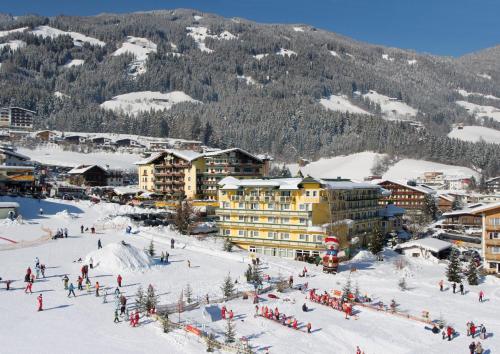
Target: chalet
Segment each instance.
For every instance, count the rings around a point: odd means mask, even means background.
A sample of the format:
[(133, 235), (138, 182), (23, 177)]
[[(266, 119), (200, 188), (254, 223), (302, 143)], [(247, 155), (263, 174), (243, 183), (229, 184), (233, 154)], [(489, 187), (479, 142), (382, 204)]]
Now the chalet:
[(55, 141), (58, 135), (56, 134), (58, 133), (48, 130), (41, 130), (43, 131), (39, 131), (34, 134), (34, 138), (38, 141), (43, 142), (51, 142)]
[(118, 147), (133, 148), (144, 148), (144, 145), (141, 144), (136, 140), (128, 138), (123, 138), (125, 139), (119, 139), (115, 141), (115, 145)]
[(478, 204), (474, 204), (464, 209), (446, 212), (442, 215), (444, 219), (442, 223), (442, 228), (452, 230), (463, 230), (473, 228), (481, 228), (481, 217), (473, 214), (474, 209), (484, 206), (480, 203)]
[(469, 188), (472, 184), (472, 180), (470, 177), (450, 176), (449, 177), (445, 177), (445, 185), (448, 189), (453, 190), (465, 190)]
[(413, 257), (417, 257), (421, 258), (428, 259), (432, 257), (439, 259), (445, 259), (449, 256), (452, 246), (452, 244), (448, 242), (434, 238), (424, 238), (422, 239), (414, 240), (404, 243), (400, 244), (396, 247), (396, 251), (409, 256)]
[(106, 178), (106, 185), (109, 186), (123, 186), (124, 178), (123, 179), (123, 174), (121, 170), (109, 170), (108, 168)]
[(381, 227), (383, 232), (386, 234), (393, 232), (398, 233), (402, 231), (403, 223), (403, 217), (405, 213), (405, 210), (393, 204), (387, 204), (385, 207), (379, 210), (380, 222)]
[(437, 198), (437, 205), (439, 210), (443, 213), (447, 212), (452, 211), (455, 200), (453, 196), (445, 194), (439, 194)]
[(109, 146), (113, 144), (111, 139), (106, 137), (95, 137), (91, 139), (92, 144), (102, 146)]
[(197, 151), (201, 151), (202, 142), (201, 141), (193, 140), (176, 140), (173, 145), (174, 149), (189, 150)]
[(107, 184), (107, 170), (97, 165), (81, 165), (68, 171), (69, 179), (69, 183), (76, 185), (85, 186), (103, 186)]
[(170, 143), (167, 141), (154, 141), (149, 143), (149, 150), (152, 151), (160, 151), (168, 149), (172, 147)]
[(424, 212), (425, 206), (425, 200), (426, 196), (434, 196), (436, 192), (430, 187), (423, 185), (418, 185), (415, 183), (410, 182), (406, 183), (392, 180), (383, 180), (377, 183), (380, 186), (384, 189), (390, 192), (390, 196), (383, 196), (379, 202), (382, 206), (391, 203), (406, 210), (407, 214), (420, 214)]
[(489, 191), (496, 193), (500, 193), (500, 176), (498, 176), (487, 180), (486, 183), (486, 185)]
[(69, 144), (82, 144), (86, 142), (87, 140), (88, 139), (84, 136), (78, 135), (72, 135), (64, 137), (63, 142)]

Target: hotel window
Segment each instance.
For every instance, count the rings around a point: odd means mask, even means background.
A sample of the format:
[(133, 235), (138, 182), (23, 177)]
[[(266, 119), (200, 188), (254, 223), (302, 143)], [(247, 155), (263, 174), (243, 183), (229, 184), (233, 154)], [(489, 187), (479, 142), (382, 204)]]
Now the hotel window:
[(230, 208), (230, 203), (228, 202), (224, 202), (223, 204), (223, 208)]
[(240, 209), (244, 209), (244, 203), (238, 203), (238, 208)]
[(299, 210), (307, 210), (306, 205), (307, 204), (300, 204), (299, 206)]
[(275, 239), (277, 237), (277, 233), (275, 232), (268, 232), (268, 238)]
[(304, 234), (300, 234), (299, 236), (299, 240), (302, 241), (307, 242), (309, 237), (308, 236), (310, 235)]
[(304, 218), (300, 218), (299, 221), (300, 224), (306, 224), (307, 220)]
[(238, 233), (239, 236), (245, 236), (245, 231), (243, 230), (239, 230)]
[(275, 218), (273, 217), (268, 217), (268, 223), (272, 223), (271, 224), (275, 223)]
[(259, 222), (259, 217), (257, 216), (252, 216), (252, 222)]
[(281, 233), (281, 239), (284, 240), (289, 240), (290, 236), (288, 233)]
[(223, 231), (224, 235), (229, 236), (231, 232), (229, 229), (224, 229)]
[(267, 207), (269, 210), (274, 210), (274, 204), (268, 204)]
[(491, 253), (494, 254), (500, 254), (500, 247), (491, 247), (490, 250), (491, 248)]
[(310, 191), (306, 191), (306, 196), (309, 197), (310, 195)]
[(257, 203), (251, 203), (250, 207), (251, 205), (251, 208), (249, 209), (255, 210), (259, 209), (259, 204)]
[(317, 191), (313, 191), (313, 197), (316, 197), (317, 195)]
[(323, 240), (323, 236), (319, 235), (316, 235), (315, 238), (316, 242), (322, 242)]
[(281, 223), (284, 224), (289, 224), (290, 222), (290, 218), (281, 218)]
[(492, 239), (496, 239), (500, 238), (500, 233), (496, 232), (493, 232), (489, 233), (489, 238)]
[(289, 210), (290, 208), (290, 204), (281, 204), (281, 210)]
[(238, 219), (240, 222), (244, 222), (245, 220), (244, 216), (241, 216), (241, 214), (238, 218)]
[(259, 235), (259, 231), (253, 231), (251, 232), (252, 236), (253, 237), (258, 237)]

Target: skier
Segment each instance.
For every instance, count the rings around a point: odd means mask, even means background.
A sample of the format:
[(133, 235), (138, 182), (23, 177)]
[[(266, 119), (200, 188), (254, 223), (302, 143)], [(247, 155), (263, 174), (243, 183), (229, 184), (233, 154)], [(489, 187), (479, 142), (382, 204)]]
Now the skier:
[(289, 287), (292, 288), (293, 286), (293, 277), (294, 276), (290, 275), (289, 280)]
[(39, 279), (40, 277), (40, 267), (39, 265), (35, 267), (36, 274), (36, 278)]
[(358, 345), (356, 348), (356, 354), (362, 354), (361, 351), (361, 350)]
[(91, 293), (91, 283), (89, 279), (87, 277), (86, 283), (86, 287), (87, 293)]
[(461, 295), (464, 295), (464, 287), (463, 283), (460, 283), (459, 288)]
[(307, 324), (307, 331), (310, 335), (311, 331), (311, 328), (312, 326), (310, 322)]
[(114, 292), (115, 297), (118, 298), (120, 295), (120, 291), (118, 287), (117, 287)]
[(125, 313), (127, 299), (122, 295), (120, 298), (121, 307), (120, 310), (120, 315), (124, 315)]
[(467, 322), (466, 324), (467, 336), (470, 336), (470, 332), (471, 322)]
[(452, 286), (453, 292), (455, 295), (456, 291), (456, 283), (453, 283)]
[(139, 316), (139, 311), (137, 310), (135, 311), (134, 320), (134, 327), (138, 325), (139, 325), (140, 315)]
[(297, 330), (298, 326), (298, 324), (297, 319), (294, 319), (292, 327)]
[(44, 264), (42, 264), (41, 263), (40, 268), (42, 275), (42, 277), (45, 278), (45, 270), (46, 268)]
[(78, 290), (83, 290), (83, 285), (82, 287), (83, 279), (81, 276), (78, 276), (77, 281), (77, 286)]
[(40, 215), (43, 215), (43, 208), (40, 208), (39, 211)]
[(302, 310), (303, 312), (307, 312), (308, 310), (306, 303), (305, 302), (302, 306)]
[(443, 280), (440, 280), (439, 283), (440, 291), (442, 292), (444, 289), (444, 284)]
[(37, 298), (38, 304), (38, 311), (43, 311), (43, 298), (41, 293)]
[(35, 257), (35, 267), (39, 266), (40, 262), (39, 258), (37, 257)]
[(93, 269), (93, 259), (91, 256), (89, 262), (90, 269)]
[(169, 262), (169, 254), (167, 251), (165, 254), (165, 263), (168, 264)]
[(470, 333), (472, 338), (474, 338), (476, 333), (476, 327), (474, 323), (471, 323), (470, 326)]
[(164, 261), (165, 255), (164, 257), (164, 253), (162, 250), (160, 258), (160, 262), (163, 263)]
[(118, 311), (115, 309), (114, 314), (114, 323), (116, 323), (120, 322), (118, 315)]
[(191, 264), (190, 260), (187, 260), (188, 268), (191, 268)]
[(257, 317), (259, 312), (259, 305), (255, 305), (255, 313), (254, 317)]
[(481, 354), (483, 353), (483, 349), (481, 343), (479, 341), (476, 343), (475, 352), (477, 354)]
[(66, 290), (68, 290), (68, 287), (69, 279), (67, 275), (65, 275), (62, 280), (63, 280), (64, 288)]
[(450, 326), (448, 326), (446, 330), (446, 334), (449, 342), (450, 340), (451, 342), (451, 340), (453, 333), (453, 328)]
[(95, 293), (96, 297), (99, 297), (99, 291), (100, 285), (99, 287), (99, 283), (98, 280), (95, 284)]
[(95, 228), (93, 225), (91, 228), (91, 233), (94, 234), (95, 234)]
[(107, 294), (108, 296), (107, 292), (107, 289), (105, 288), (104, 290), (103, 303), (107, 303)]
[(175, 241), (172, 237), (171, 242), (171, 249), (174, 249)]
[(102, 244), (100, 239), (98, 239), (98, 244), (97, 242), (98, 249), (101, 249), (102, 248)]
[(232, 310), (232, 308), (229, 312), (229, 319), (232, 320), (234, 316), (234, 314)]
[(68, 288), (69, 292), (68, 293), (68, 299), (72, 293), (75, 298), (76, 296), (74, 291), (74, 287), (73, 283), (70, 283), (69, 287)]
[(479, 293), (479, 302), (483, 302), (484, 294), (483, 290), (482, 289)]
[(221, 310), (221, 315), (222, 319), (226, 319), (226, 311), (227, 311), (225, 306), (223, 306)]
[(132, 313), (134, 312), (130, 313), (129, 321), (130, 326), (134, 326), (134, 313)]
[(475, 352), (476, 346), (474, 341), (472, 341), (472, 342), (469, 346), (470, 354), (475, 354)]
[(32, 287), (33, 283), (30, 281), (28, 281), (25, 289), (25, 293), (27, 293), (29, 291), (31, 295), (32, 293)]
[(68, 236), (68, 230), (66, 227), (64, 230), (64, 237), (67, 238)]
[(480, 339), (485, 340), (487, 336), (487, 334), (485, 326), (482, 323), (480, 326)]
[(119, 287), (123, 286), (122, 285), (122, 279), (123, 279), (121, 275), (119, 274), (117, 277), (118, 288)]
[(82, 235), (84, 232), (84, 225), (81, 225), (80, 228)]

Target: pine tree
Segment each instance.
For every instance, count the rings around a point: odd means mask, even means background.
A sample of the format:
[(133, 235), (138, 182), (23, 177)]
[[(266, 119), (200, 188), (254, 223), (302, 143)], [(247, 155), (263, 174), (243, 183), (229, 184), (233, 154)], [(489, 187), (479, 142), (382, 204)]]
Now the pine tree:
[(188, 304), (192, 302), (192, 289), (189, 283), (186, 286), (185, 290), (185, 294), (186, 300)]
[(155, 249), (154, 245), (153, 240), (151, 240), (149, 245), (148, 252), (151, 257), (154, 257), (155, 255)]
[(357, 281), (355, 282), (354, 295), (355, 299), (357, 302), (360, 297), (360, 294), (359, 285)]
[(230, 274), (228, 274), (225, 278), (222, 286), (221, 289), (223, 293), (223, 295), (226, 300), (232, 296), (233, 296), (235, 290), (233, 282), (230, 276)]
[(426, 194), (424, 198), (424, 212), (426, 215), (431, 221), (436, 219), (437, 217), (438, 209), (435, 197), (431, 194)]
[(234, 324), (231, 318), (228, 318), (227, 321), (226, 325), (225, 338), (225, 343), (231, 343), (235, 342), (236, 337), (235, 328)]
[(253, 278), (252, 270), (252, 266), (250, 265), (248, 265), (248, 267), (244, 274), (247, 281), (247, 282), (251, 282)]
[(164, 333), (168, 333), (170, 330), (170, 321), (168, 315), (168, 313), (164, 313), (166, 314), (162, 316), (162, 325)]
[(252, 282), (256, 288), (261, 285), (262, 285), (263, 281), (262, 271), (259, 264), (255, 263), (252, 268)]
[(137, 289), (135, 301), (136, 307), (139, 311), (139, 312), (143, 312), (145, 308), (144, 303), (145, 305), (145, 300), (144, 293), (142, 287), (143, 286), (139, 286), (138, 291)]
[(453, 248), (450, 254), (449, 259), (449, 263), (447, 269), (447, 273), (446, 273), (448, 281), (455, 283), (460, 283), (462, 278), (460, 266), (460, 262), (458, 252), (455, 248)]
[(348, 301), (349, 297), (349, 296), (351, 293), (351, 280), (350, 275), (349, 275), (343, 288), (343, 295), (342, 297), (343, 301)]
[(226, 237), (224, 241), (223, 248), (223, 250), (227, 252), (231, 252), (233, 247), (233, 243), (231, 242), (230, 237)]
[(206, 351), (208, 352), (212, 352), (214, 351), (214, 347), (215, 335), (212, 333), (210, 333), (206, 338), (207, 347)]
[(384, 242), (385, 239), (383, 234), (379, 226), (377, 225), (376, 225), (373, 230), (372, 234), (371, 234), (369, 243), (368, 248), (372, 254), (376, 255), (382, 251), (383, 250)]
[(150, 283), (147, 289), (146, 297), (144, 301), (144, 309), (148, 312), (157, 306), (157, 296), (155, 292), (154, 288)]
[(478, 271), (476, 261), (472, 258), (471, 257), (466, 274), (468, 281), (469, 285), (478, 285), (479, 283)]

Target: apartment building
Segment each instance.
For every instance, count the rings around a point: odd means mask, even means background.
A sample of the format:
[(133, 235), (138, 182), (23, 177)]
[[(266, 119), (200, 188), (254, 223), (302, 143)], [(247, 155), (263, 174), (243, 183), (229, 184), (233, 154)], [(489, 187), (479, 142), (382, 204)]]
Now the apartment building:
[(472, 212), (473, 215), (480, 216), (482, 221), (482, 240), (483, 266), (486, 271), (494, 273), (500, 273), (500, 202), (497, 203), (489, 204), (476, 208)]
[(229, 177), (220, 180), (218, 193), (219, 209), (215, 212), (219, 217), (219, 236), (228, 238), (237, 245), (251, 252), (290, 258), (319, 255), (324, 249), (323, 238), (330, 232), (345, 240), (361, 233), (370, 231), (379, 217), (378, 197), (381, 189), (376, 185), (334, 180), (324, 180), (311, 178), (243, 179)]
[(424, 185), (417, 185), (411, 182), (406, 183), (392, 180), (385, 180), (378, 182), (378, 185), (386, 190), (390, 191), (390, 195), (384, 197), (378, 202), (382, 205), (385, 205), (391, 202), (397, 206), (405, 209), (408, 214), (420, 214), (424, 212), (425, 208), (425, 199), (426, 195), (435, 195), (436, 191)]
[(18, 107), (5, 107), (0, 109), (0, 127), (6, 127), (16, 129), (27, 130), (31, 130), (33, 127), (33, 119), (36, 114), (36, 112), (26, 109)]
[(259, 158), (241, 149), (235, 149), (219, 150), (201, 153), (191, 150), (184, 150), (168, 149), (154, 154), (150, 157), (137, 163), (139, 176), (139, 185), (141, 189), (162, 194), (168, 199), (181, 199), (185, 198), (211, 200), (217, 200), (218, 182), (223, 178), (229, 176), (241, 178), (253, 178), (262, 177), (266, 170), (268, 161)]

